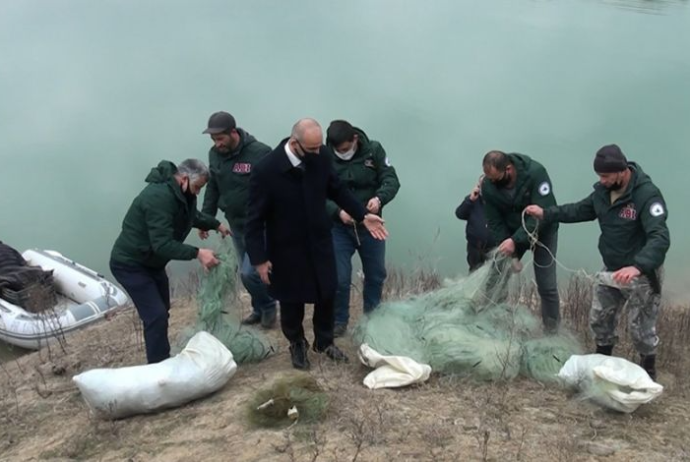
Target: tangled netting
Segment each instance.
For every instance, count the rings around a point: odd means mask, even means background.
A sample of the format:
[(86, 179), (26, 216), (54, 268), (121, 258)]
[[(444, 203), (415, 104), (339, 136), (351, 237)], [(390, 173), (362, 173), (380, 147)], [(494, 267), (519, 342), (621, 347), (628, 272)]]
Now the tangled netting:
[(205, 331), (213, 335), (227, 347), (232, 353), (236, 362), (240, 364), (260, 361), (268, 356), (274, 350), (268, 338), (258, 330), (241, 324), (241, 315), (239, 311), (239, 300), (237, 296), (237, 281), (235, 253), (228, 243), (216, 255), (221, 263), (202, 275), (197, 300), (199, 309), (197, 319), (193, 326), (184, 330), (179, 344), (183, 347), (193, 335), (200, 331)]
[(329, 404), (328, 394), (320, 387), (315, 378), (307, 374), (301, 373), (292, 373), (279, 378), (272, 384), (255, 392), (247, 403), (246, 414), (249, 421), (253, 426), (272, 428), (286, 426), (296, 422), (303, 423), (314, 423), (322, 419), (327, 411)]
[(561, 367), (570, 356), (581, 352), (581, 347), (575, 338), (561, 330), (558, 334), (543, 335), (541, 320), (523, 305), (507, 303), (509, 281), (513, 272), (511, 260), (493, 255), (490, 261), (466, 278), (447, 282), (438, 290), (404, 300), (384, 303), (367, 316), (362, 316), (352, 335), (358, 344), (366, 343), (382, 354), (407, 356), (431, 366), (434, 371), (446, 374), (471, 376), (481, 380), (510, 380), (521, 374), (543, 382), (558, 382), (557, 375)]

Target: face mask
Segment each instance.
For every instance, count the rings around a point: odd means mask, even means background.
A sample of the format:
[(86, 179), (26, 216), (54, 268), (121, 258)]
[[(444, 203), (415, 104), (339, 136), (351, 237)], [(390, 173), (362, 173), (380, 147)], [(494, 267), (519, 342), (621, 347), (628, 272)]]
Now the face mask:
[(611, 185), (605, 187), (608, 191), (613, 192), (618, 191), (623, 187), (622, 182), (618, 181), (617, 182)]
[(510, 183), (511, 179), (507, 172), (504, 172), (504, 174), (502, 178), (498, 180), (491, 182), (497, 187), (504, 187), (508, 185)]
[(608, 191), (613, 192), (619, 191), (623, 186), (623, 182), (622, 177), (621, 179), (619, 175), (619, 179), (614, 183), (610, 185), (605, 187)]
[(297, 141), (297, 146), (299, 147), (299, 151), (295, 150), (295, 154), (306, 164), (313, 164), (317, 159), (318, 153), (310, 152), (303, 148), (301, 144)]
[(317, 161), (317, 158), (318, 154), (307, 152), (306, 151), (303, 157), (302, 156), (302, 161), (307, 165), (313, 164), (313, 163)]
[(353, 143), (351, 148), (347, 151), (343, 153), (341, 153), (334, 149), (334, 151), (337, 157), (343, 160), (348, 161), (353, 157), (356, 152), (357, 148), (357, 143)]
[(193, 193), (191, 186), (191, 183), (188, 178), (187, 181), (187, 185), (186, 190), (183, 191), (184, 195), (189, 199), (191, 199), (196, 198), (196, 194)]

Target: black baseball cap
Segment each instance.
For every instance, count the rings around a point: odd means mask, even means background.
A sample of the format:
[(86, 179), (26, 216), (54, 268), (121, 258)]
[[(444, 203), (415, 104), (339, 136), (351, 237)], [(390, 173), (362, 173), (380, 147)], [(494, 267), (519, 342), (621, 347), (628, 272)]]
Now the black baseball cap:
[(227, 132), (231, 130), (236, 128), (236, 122), (234, 117), (230, 114), (226, 112), (220, 111), (212, 114), (208, 121), (208, 128), (201, 133), (206, 134), (217, 134)]

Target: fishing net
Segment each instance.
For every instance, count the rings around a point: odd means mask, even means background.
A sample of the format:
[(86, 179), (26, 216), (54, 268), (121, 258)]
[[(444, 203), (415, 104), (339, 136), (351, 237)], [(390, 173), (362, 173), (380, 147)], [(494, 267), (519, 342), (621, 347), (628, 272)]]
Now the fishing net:
[(572, 354), (579, 354), (581, 349), (577, 341), (563, 330), (558, 335), (543, 335), (541, 319), (523, 305), (508, 303), (511, 278), (514, 273), (511, 259), (492, 254), (490, 261), (466, 278), (446, 281), (440, 289), (404, 300), (385, 303), (371, 313), (362, 317), (354, 329), (353, 336), (356, 344), (366, 343), (381, 354), (407, 356), (417, 361), (431, 365), (432, 369), (443, 374), (464, 375), (487, 381), (508, 380), (521, 375), (543, 382), (556, 382), (559, 369)]
[(180, 347), (184, 346), (193, 335), (200, 331), (205, 331), (211, 334), (224, 344), (232, 353), (236, 362), (240, 364), (260, 361), (269, 355), (274, 350), (268, 338), (257, 329), (241, 324), (240, 302), (237, 295), (238, 289), (238, 280), (236, 272), (237, 264), (234, 251), (229, 244), (224, 244), (221, 249), (216, 255), (221, 263), (202, 276), (197, 297), (198, 311), (196, 322), (193, 326), (184, 330), (178, 343)]
[(271, 428), (287, 426), (295, 422), (304, 423), (315, 423), (323, 418), (328, 408), (329, 401), (327, 395), (312, 376), (302, 373), (292, 373), (278, 379), (270, 386), (259, 390), (255, 393), (247, 404), (246, 414), (250, 423), (255, 426)]

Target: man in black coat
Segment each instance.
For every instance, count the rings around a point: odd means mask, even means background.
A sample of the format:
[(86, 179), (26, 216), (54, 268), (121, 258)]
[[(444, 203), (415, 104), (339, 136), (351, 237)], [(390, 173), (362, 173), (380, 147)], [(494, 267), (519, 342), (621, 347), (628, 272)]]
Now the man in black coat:
[(280, 302), (282, 331), (289, 341), (293, 367), (300, 369), (310, 368), (307, 353), (308, 345), (302, 327), (305, 303), (314, 303), (313, 325), (315, 338), (312, 350), (325, 354), (332, 360), (346, 362), (347, 358), (333, 343), (334, 314), (333, 305), (337, 282), (337, 276), (331, 232), (332, 222), (326, 211), (326, 198), (331, 199), (357, 221), (362, 222), (376, 239), (385, 239), (387, 232), (380, 217), (368, 212), (340, 181), (332, 166), (331, 154), (323, 145), (323, 134), (320, 125), (314, 119), (302, 119), (294, 125), (291, 137), (282, 141), (277, 148), (255, 166), (250, 179), (248, 216), (245, 236), (247, 251), (263, 282), (269, 285), (269, 293)]

